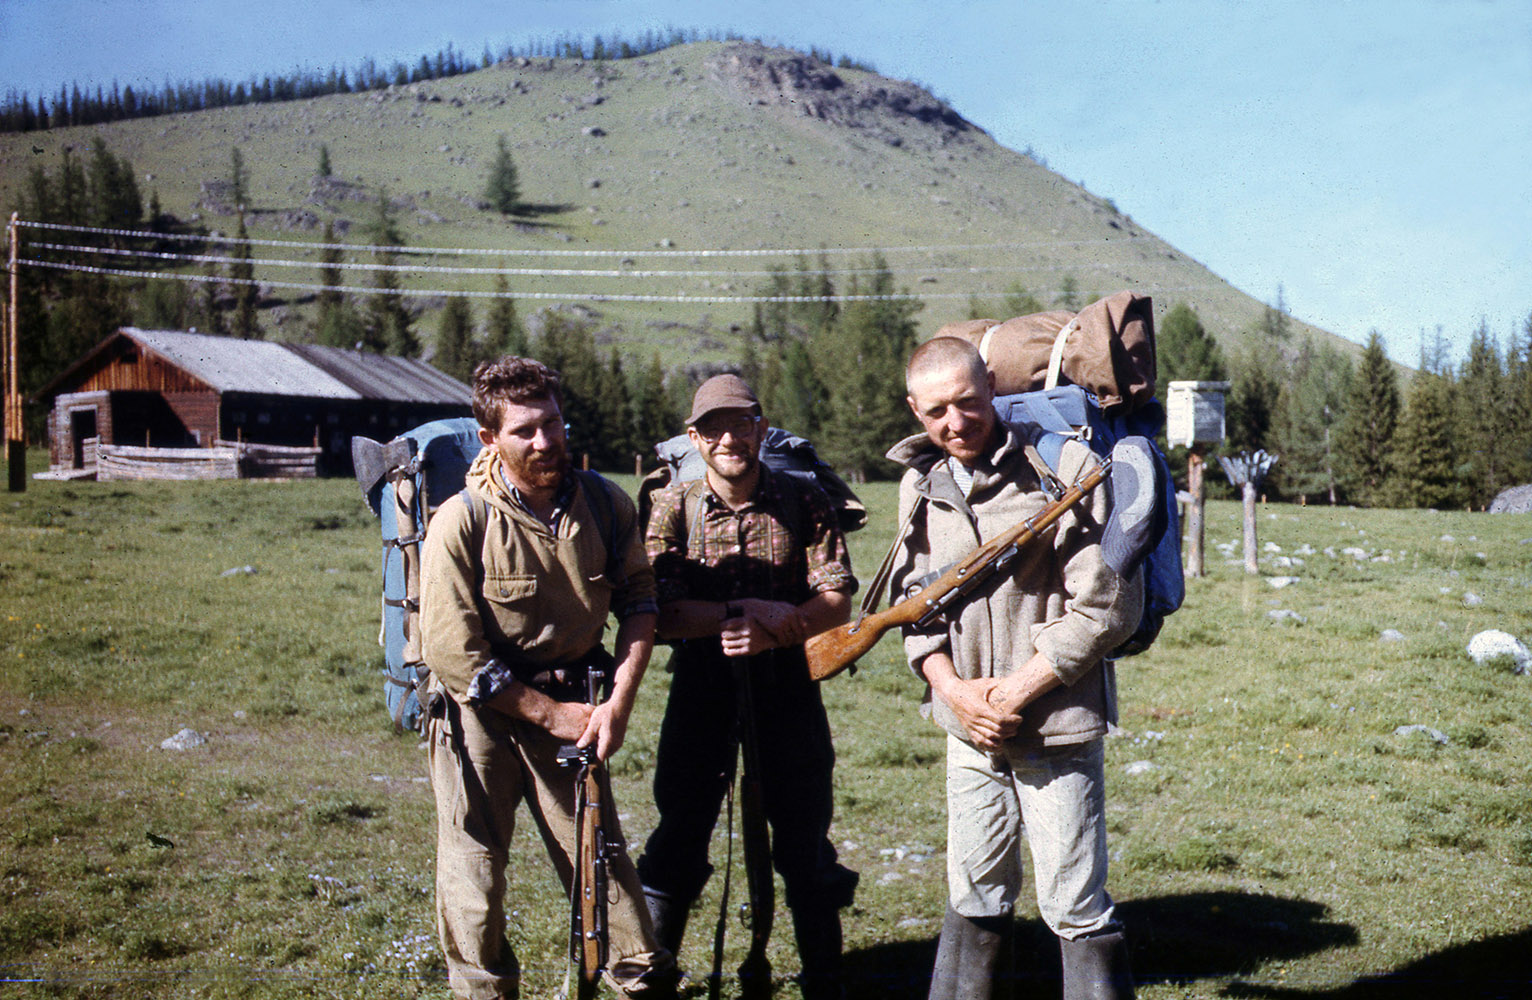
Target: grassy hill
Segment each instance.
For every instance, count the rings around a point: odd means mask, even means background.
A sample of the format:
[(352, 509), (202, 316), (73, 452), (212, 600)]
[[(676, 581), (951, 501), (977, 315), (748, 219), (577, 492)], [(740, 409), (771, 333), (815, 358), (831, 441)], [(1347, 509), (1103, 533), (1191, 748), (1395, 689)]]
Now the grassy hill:
[[(1047, 303), (1070, 278), (1086, 300), (1127, 286), (1152, 294), (1161, 313), (1180, 300), (1192, 305), (1228, 351), (1259, 318), (1264, 307), (1116, 210), (1115, 206), (1002, 145), (918, 87), (859, 70), (835, 68), (796, 52), (740, 42), (700, 42), (625, 61), (517, 59), (460, 77), (364, 93), (0, 136), (0, 205), (14, 206), (33, 162), (55, 170), (66, 145), (83, 153), (98, 136), (134, 164), (145, 199), (157, 191), (164, 210), (186, 223), (230, 233), (237, 223), (220, 193), (237, 146), (249, 171), (253, 237), (317, 241), (326, 220), (361, 244), (380, 188), (394, 201), (409, 244), (505, 252), (424, 260), (434, 266), (583, 271), (575, 275), (513, 274), (506, 278), (524, 316), (557, 303), (590, 302), (610, 341), (617, 331), (634, 350), (659, 349), (669, 363), (733, 358), (739, 348), (728, 328), (750, 321), (749, 303), (597, 301), (597, 296), (740, 297), (756, 292), (768, 266), (794, 266), (794, 255), (737, 252), (827, 248), (833, 269), (865, 267), (870, 257), (845, 249), (882, 248), (900, 286), (924, 296), (923, 331), (966, 316), (973, 296), (995, 314), (1004, 291), (1018, 284)], [(529, 211), (509, 219), (485, 208), (482, 194), (498, 136), (504, 135), (516, 161)], [(263, 298), (263, 326), (278, 339), (300, 339), (308, 294), (276, 288)], [(424, 272), (406, 277), (406, 286), (422, 290), (488, 292), (492, 276)], [(314, 283), (315, 270), (257, 265), (258, 279)], [(441, 298), (417, 298), (423, 332), (434, 331)], [(317, 253), (258, 248), (258, 257), (317, 261)], [(321, 145), (329, 150), (334, 178), (316, 182)], [(598, 255), (526, 256), (525, 251), (603, 252)], [(837, 273), (837, 290), (848, 292), (852, 274)], [(349, 284), (367, 284), (366, 272), (348, 272)]]

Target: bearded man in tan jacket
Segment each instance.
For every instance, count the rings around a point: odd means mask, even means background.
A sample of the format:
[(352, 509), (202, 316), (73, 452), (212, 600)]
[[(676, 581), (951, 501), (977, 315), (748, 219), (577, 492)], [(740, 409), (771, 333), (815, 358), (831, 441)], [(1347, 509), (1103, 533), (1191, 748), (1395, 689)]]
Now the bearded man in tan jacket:
[[(1021, 889), (1023, 843), (1030, 849), (1039, 911), (1061, 942), (1066, 1000), (1132, 997), (1126, 948), (1106, 885), (1103, 740), (1115, 709), (1114, 682), (1107, 656), (1136, 628), (1143, 604), (1141, 570), (1124, 579), (1104, 562), (1099, 541), (1111, 506), (1105, 483), (1063, 516), (1039, 543), (1023, 548), (1007, 573), (929, 630), (906, 630), (905, 651), (912, 669), (929, 684), (923, 711), (948, 732), (948, 897), (930, 994), (935, 998), (988, 998), (1008, 977), (1003, 963), (1014, 933), (1013, 911)], [(908, 403), (926, 431), (899, 443), (888, 456), (907, 467), (900, 489), (901, 540), (891, 586), (896, 596), (920, 578), (961, 558), (982, 542), (1036, 513), (1048, 502), (1027, 450), (1026, 429), (1006, 426), (993, 407), (994, 380), (976, 349), (965, 340), (939, 337), (917, 348), (906, 369)], [(1085, 444), (1070, 440), (1062, 451), (1058, 477), (1071, 483), (1096, 460)]]
[[(633, 503), (623, 492), (599, 476), (569, 469), (558, 374), (533, 360), (508, 356), (475, 370), (473, 406), (484, 448), (468, 472), (466, 491), (447, 500), (432, 518), (423, 548), (421, 617), (424, 658), (432, 673), (428, 741), (438, 832), (436, 900), (438, 926), (453, 993), (466, 1000), (519, 996), (519, 966), (505, 935), (506, 864), (518, 805), (524, 798), (566, 892), (572, 877), (576, 829), (573, 773), (555, 761), (560, 745), (593, 746), (603, 762), (619, 750), (653, 643), (656, 618), (655, 586)], [(608, 981), (627, 997), (674, 997), (676, 976), (672, 955), (658, 947), (614, 804), (608, 813), (606, 837), (611, 853)], [(600, 662), (613, 678), (611, 695), (598, 706), (585, 703), (585, 670)], [(601, 642), (609, 614), (619, 621), (612, 655)]]

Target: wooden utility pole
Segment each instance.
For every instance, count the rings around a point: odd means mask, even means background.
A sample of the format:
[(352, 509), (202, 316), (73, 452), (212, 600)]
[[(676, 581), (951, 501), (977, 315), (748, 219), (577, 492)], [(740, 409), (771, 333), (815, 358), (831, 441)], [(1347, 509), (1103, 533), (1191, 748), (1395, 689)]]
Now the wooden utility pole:
[(18, 252), (18, 213), (12, 212), (8, 227), (8, 242), (9, 300), (6, 314), (4, 344), (6, 372), (4, 417), (6, 436), (6, 458), (8, 470), (8, 487), (10, 492), (24, 492), (26, 485), (26, 459), (18, 369), (18, 289), (19, 275)]

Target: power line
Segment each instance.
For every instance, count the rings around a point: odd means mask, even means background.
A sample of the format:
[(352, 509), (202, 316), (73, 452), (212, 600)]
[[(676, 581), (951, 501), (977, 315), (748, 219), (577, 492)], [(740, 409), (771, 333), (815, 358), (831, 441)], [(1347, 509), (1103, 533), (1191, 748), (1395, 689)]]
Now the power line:
[(1114, 239), (1019, 241), (978, 244), (955, 244), (895, 245), (879, 247), (836, 247), (757, 249), (708, 248), (609, 249), (538, 248), (512, 249), (372, 245), (263, 239), (259, 238), (165, 233), (19, 220), (18, 227), (133, 238), (211, 242), (297, 249), (338, 249), (356, 252), (384, 252), (419, 255), (512, 257), (516, 256), (657, 257), (790, 257), (828, 255), (967, 252), (1100, 245), (1158, 239), (1150, 236), (1128, 235)]
[[(386, 288), (243, 279), (214, 275), (110, 268), (18, 257), (18, 264), (56, 270), (111, 276), (289, 289), (338, 292), (363, 296), (382, 295), (423, 298), (460, 296), (465, 298), (549, 300), (608, 302), (724, 304), (843, 302), (966, 299), (974, 297), (970, 292), (893, 293), (884, 295), (853, 295), (839, 294), (823, 296), (786, 295), (661, 295), (626, 293), (576, 292), (529, 292), (434, 289)], [(1165, 286), (1145, 285), (1142, 290), (1154, 292), (1191, 291), (1224, 287), (1216, 285)]]

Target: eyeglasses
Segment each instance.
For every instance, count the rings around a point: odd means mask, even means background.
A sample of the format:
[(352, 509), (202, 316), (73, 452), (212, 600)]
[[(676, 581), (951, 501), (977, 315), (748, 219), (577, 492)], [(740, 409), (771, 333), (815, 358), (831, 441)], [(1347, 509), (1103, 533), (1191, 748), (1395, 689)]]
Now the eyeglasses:
[(735, 415), (726, 417), (708, 417), (694, 426), (697, 431), (705, 440), (712, 442), (718, 441), (727, 433), (737, 438), (742, 438), (752, 434), (761, 418), (757, 415)]

